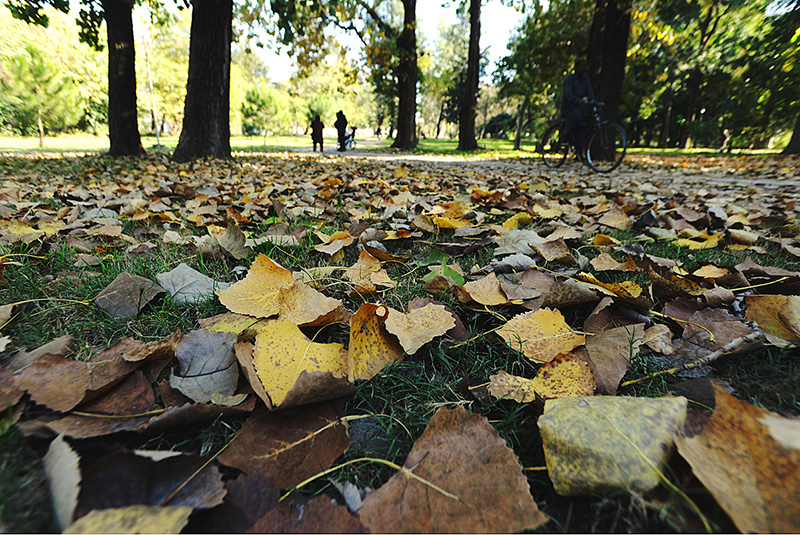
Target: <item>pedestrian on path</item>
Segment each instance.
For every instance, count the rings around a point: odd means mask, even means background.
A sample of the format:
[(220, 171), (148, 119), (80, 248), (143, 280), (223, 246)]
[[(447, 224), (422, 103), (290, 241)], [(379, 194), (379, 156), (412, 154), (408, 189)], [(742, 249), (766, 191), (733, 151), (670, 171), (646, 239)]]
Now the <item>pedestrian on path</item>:
[(339, 110), (337, 113), (337, 118), (334, 124), (337, 130), (338, 136), (338, 142), (339, 146), (338, 151), (345, 152), (346, 150), (345, 146), (346, 130), (348, 123), (343, 111)]
[(310, 126), (311, 128), (311, 137), (313, 145), (313, 151), (316, 152), (317, 143), (320, 148), (320, 153), (324, 152), (323, 149), (323, 131), (324, 125), (321, 120), (319, 114), (316, 114), (315, 117)]

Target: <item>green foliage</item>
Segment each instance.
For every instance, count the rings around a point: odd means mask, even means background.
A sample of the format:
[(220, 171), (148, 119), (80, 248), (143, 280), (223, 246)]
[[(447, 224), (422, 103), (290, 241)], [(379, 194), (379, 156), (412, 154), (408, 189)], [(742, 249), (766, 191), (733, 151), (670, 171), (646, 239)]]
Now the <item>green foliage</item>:
[(13, 57), (7, 65), (9, 76), (2, 84), (6, 98), (15, 111), (12, 118), (15, 129), (21, 133), (30, 135), (38, 129), (42, 137), (45, 129), (62, 128), (73, 125), (78, 117), (76, 88), (73, 81), (63, 76), (58, 66), (52, 63), (34, 46), (29, 44), (22, 53)]
[(242, 104), (241, 109), (243, 120), (243, 133), (250, 135), (262, 134), (266, 137), (270, 133), (284, 133), (291, 127), (291, 118), (287, 112), (288, 104), (288, 95), (261, 79), (260, 83), (250, 88), (245, 95), (245, 100)]

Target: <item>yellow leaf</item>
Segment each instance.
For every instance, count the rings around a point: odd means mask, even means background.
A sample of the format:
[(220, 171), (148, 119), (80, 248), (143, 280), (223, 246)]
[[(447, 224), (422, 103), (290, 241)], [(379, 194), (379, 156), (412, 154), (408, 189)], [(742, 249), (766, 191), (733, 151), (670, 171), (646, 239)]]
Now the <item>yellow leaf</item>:
[(603, 234), (598, 234), (593, 238), (592, 243), (594, 246), (598, 246), (615, 245), (620, 243), (619, 240), (607, 235)]
[(462, 219), (458, 219), (449, 217), (435, 216), (431, 216), (431, 220), (435, 226), (440, 228), (449, 229), (466, 228), (470, 226), (467, 222)]
[(745, 297), (745, 302), (747, 306), (746, 319), (755, 322), (768, 334), (776, 336), (783, 340), (793, 343), (800, 342), (800, 296), (770, 295), (754, 295)]
[(639, 285), (632, 281), (623, 281), (619, 283), (604, 283), (600, 281), (592, 275), (587, 273), (580, 273), (575, 276), (576, 278), (582, 281), (599, 287), (615, 295), (620, 297), (636, 299), (642, 295), (643, 290)]
[(509, 374), (501, 370), (497, 374), (490, 377), (490, 383), (488, 389), (489, 394), (498, 399), (508, 399), (522, 403), (529, 403), (535, 401), (536, 397), (533, 380), (520, 377)]
[(367, 303), (362, 305), (350, 320), (350, 333), (349, 350), (347, 366), (347, 375), (350, 381), (372, 378), (388, 365), (402, 360), (403, 350), (396, 337), (387, 331), (384, 324), (389, 314), (388, 307)]
[(474, 301), (483, 305), (492, 306), (506, 304), (508, 300), (500, 285), (499, 281), (494, 273), (490, 273), (489, 275), (476, 281), (472, 281), (468, 282), (461, 287), (466, 296)]
[(585, 343), (585, 335), (574, 332), (566, 323), (560, 311), (544, 308), (536, 311), (528, 312), (514, 317), (501, 328), (497, 332), (511, 348), (519, 350), (529, 359), (538, 362), (549, 362), (562, 353), (566, 353)]
[(523, 213), (518, 213), (503, 222), (503, 227), (509, 230), (514, 230), (519, 229), (520, 224), (528, 224), (532, 223), (532, 217), (527, 213), (521, 212)]
[(687, 247), (691, 250), (700, 250), (704, 249), (715, 248), (718, 246), (723, 233), (720, 232), (713, 235), (700, 234), (695, 238), (682, 238), (675, 241), (676, 245)]
[(533, 210), (540, 218), (545, 219), (557, 219), (562, 215), (562, 211), (560, 209), (552, 208), (550, 209), (544, 208), (538, 205), (535, 205)]
[(728, 269), (719, 267), (710, 264), (698, 269), (693, 273), (694, 276), (706, 279), (717, 279), (729, 274), (730, 272)]
[(232, 312), (259, 318), (269, 318), (277, 315), (282, 319), (288, 319), (300, 325), (309, 324), (339, 308), (342, 302), (327, 297), (310, 287), (295, 279), (290, 271), (285, 269), (261, 253), (254, 262), (245, 278), (219, 293), (220, 302)]
[(93, 510), (75, 522), (63, 532), (68, 534), (119, 533), (141, 534), (154, 533), (179, 533), (188, 522), (189, 516), (192, 512), (192, 508), (188, 506), (157, 506), (136, 505), (122, 508), (99, 509)]
[(538, 371), (532, 382), (537, 395), (545, 400), (573, 396), (592, 396), (595, 390), (595, 382), (594, 377), (587, 363), (571, 354), (561, 354), (550, 362), (544, 364)]
[[(335, 343), (326, 344), (316, 343), (307, 338), (294, 323), (286, 321), (277, 321), (265, 325), (263, 331), (256, 336), (252, 355), (252, 359), (258, 380), (268, 394), (272, 407), (291, 406), (300, 404), (297, 391), (290, 399), (291, 403), (286, 403), (293, 389), (302, 388), (302, 402), (320, 401), (336, 396), (328, 396), (328, 383), (344, 383), (347, 366), (347, 352), (341, 344)], [(316, 398), (313, 393), (315, 380), (326, 385)], [(237, 357), (240, 361), (244, 358), (237, 350)]]
[(390, 308), (385, 324), (386, 330), (397, 337), (406, 354), (411, 355), (424, 345), (438, 336), (442, 335), (455, 326), (455, 320), (452, 314), (446, 310), (445, 305), (429, 304), (421, 308), (414, 309), (405, 314)]
[(358, 262), (346, 270), (345, 276), (356, 285), (356, 290), (361, 292), (368, 293), (374, 292), (376, 289), (375, 284), (394, 288), (395, 284), (390, 278), (388, 274), (382, 267), (381, 262), (367, 251), (361, 251)]

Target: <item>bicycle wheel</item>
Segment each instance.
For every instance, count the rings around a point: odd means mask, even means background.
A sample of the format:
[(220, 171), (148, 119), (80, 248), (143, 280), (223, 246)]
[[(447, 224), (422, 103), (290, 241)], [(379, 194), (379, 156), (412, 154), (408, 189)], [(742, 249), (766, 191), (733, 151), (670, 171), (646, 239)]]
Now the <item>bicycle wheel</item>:
[(602, 124), (599, 128), (592, 131), (587, 140), (585, 145), (586, 153), (586, 162), (594, 171), (602, 173), (608, 173), (619, 167), (624, 158), (627, 146), (627, 139), (626, 134), (621, 125), (611, 122)]
[(545, 165), (550, 168), (555, 168), (559, 167), (566, 161), (569, 151), (569, 144), (566, 140), (562, 141), (562, 134), (563, 124), (557, 123), (548, 128), (543, 137), (541, 144), (540, 149)]
[(347, 150), (354, 150), (356, 146), (356, 140), (351, 138), (346, 141), (345, 145)]

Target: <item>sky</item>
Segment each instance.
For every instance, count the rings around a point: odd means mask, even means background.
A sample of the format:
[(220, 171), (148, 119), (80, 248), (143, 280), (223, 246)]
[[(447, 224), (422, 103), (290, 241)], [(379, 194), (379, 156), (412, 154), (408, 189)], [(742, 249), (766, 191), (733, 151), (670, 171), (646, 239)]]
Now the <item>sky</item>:
[[(508, 53), (506, 46), (512, 31), (523, 22), (524, 16), (512, 8), (502, 5), (499, 0), (489, 0), (484, 3), (481, 13), (481, 49), (489, 49), (490, 65), (488, 69), (488, 74), (492, 73), (494, 62)], [(455, 2), (450, 2), (451, 8), (441, 8), (442, 0), (421, 0), (417, 4), (418, 31), (430, 42), (435, 41), (438, 35), (438, 28), (442, 22), (448, 25), (457, 22)], [(292, 70), (292, 61), (286, 53), (278, 54), (268, 48), (260, 49), (260, 54), (269, 66), (269, 77), (274, 82), (289, 80)]]

